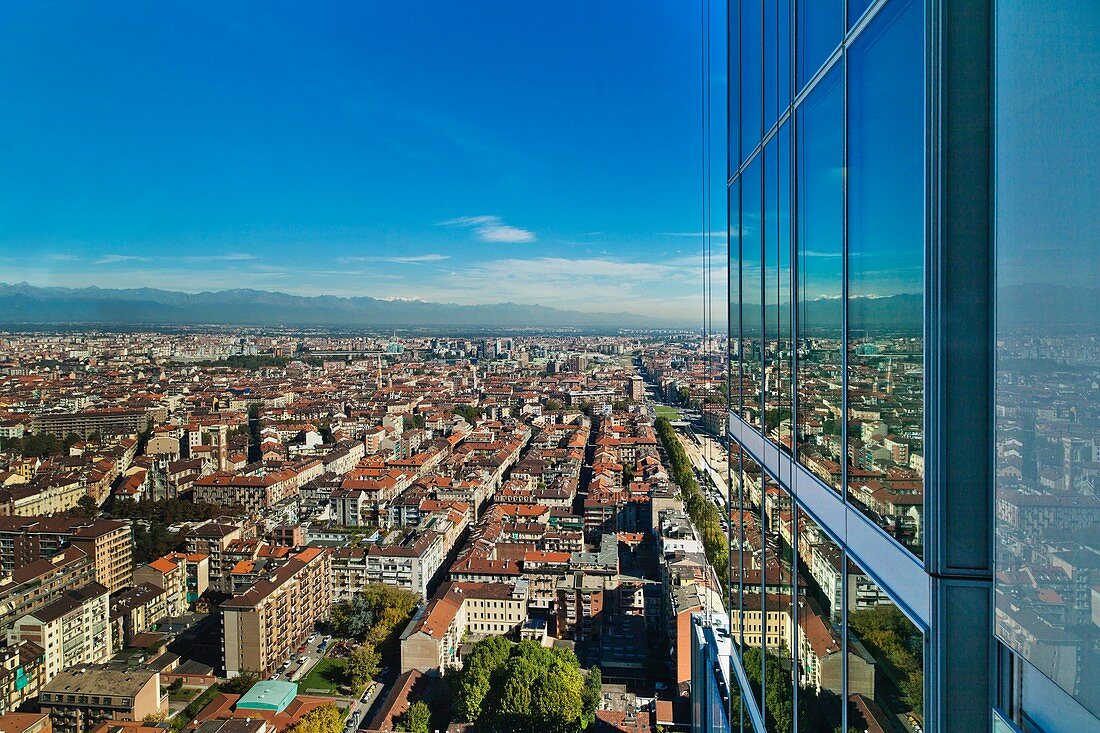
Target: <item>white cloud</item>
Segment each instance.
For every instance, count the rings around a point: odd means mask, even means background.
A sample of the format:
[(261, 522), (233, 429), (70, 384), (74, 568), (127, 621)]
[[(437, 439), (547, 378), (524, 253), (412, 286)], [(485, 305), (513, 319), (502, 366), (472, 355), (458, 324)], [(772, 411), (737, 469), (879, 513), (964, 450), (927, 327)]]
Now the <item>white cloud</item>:
[(536, 241), (536, 235), (529, 230), (505, 224), (499, 216), (485, 215), (459, 217), (441, 222), (440, 226), (460, 227), (473, 229), (481, 241), (492, 243), (530, 243)]
[(428, 253), (430, 254), (403, 256), (394, 256), (390, 257), (380, 256), (350, 256), (337, 258), (337, 261), (344, 264), (352, 262), (382, 262), (402, 264), (417, 264), (427, 262), (437, 262), (451, 259), (450, 256), (436, 253)]
[(106, 254), (96, 260), (91, 264), (98, 265), (105, 265), (125, 262), (148, 261), (148, 257), (135, 256), (133, 255)]

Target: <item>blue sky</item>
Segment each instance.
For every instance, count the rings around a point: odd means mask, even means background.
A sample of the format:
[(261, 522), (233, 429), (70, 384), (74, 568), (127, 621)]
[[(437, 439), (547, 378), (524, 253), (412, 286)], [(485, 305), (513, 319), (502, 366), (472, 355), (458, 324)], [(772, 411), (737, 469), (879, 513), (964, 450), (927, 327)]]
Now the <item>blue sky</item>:
[[(625, 310), (695, 318), (699, 311), (700, 179), (700, 17), (698, 4), (678, 2), (566, 2), (122, 3), (5, 3), (0, 9), (0, 85), (6, 102), (0, 120), (0, 280), (45, 285), (149, 286), (192, 291), (246, 286), (302, 294), (364, 295), (464, 303), (515, 301), (589, 310)], [(725, 56), (721, 4), (713, 3), (714, 230), (723, 227)], [(724, 261), (724, 237), (718, 237), (716, 257)], [(715, 272), (721, 292), (725, 268)]]

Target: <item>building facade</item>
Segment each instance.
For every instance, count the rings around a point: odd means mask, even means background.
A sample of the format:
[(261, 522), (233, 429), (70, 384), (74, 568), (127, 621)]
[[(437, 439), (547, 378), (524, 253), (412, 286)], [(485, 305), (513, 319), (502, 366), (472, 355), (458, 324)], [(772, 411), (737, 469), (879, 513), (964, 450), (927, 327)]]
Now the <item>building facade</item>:
[(327, 551), (319, 548), (309, 548), (294, 556), (268, 576), (257, 581), (244, 593), (222, 604), (224, 670), (227, 676), (232, 678), (245, 669), (267, 675), (276, 670), (314, 630), (317, 622), (328, 617), (332, 605), (330, 556)]
[[(990, 0), (738, 0), (728, 4), (728, 114), (730, 501), (731, 666), (727, 721), (711, 729), (765, 730), (1060, 731), (1100, 727), (1100, 679), (1084, 670), (1098, 668), (1100, 520), (1097, 515), (1100, 336), (1095, 325), (1100, 248), (1091, 223), (1097, 213), (1100, 5), (1082, 0), (1037, 4)], [(785, 608), (785, 634), (762, 633), (758, 619)], [(764, 587), (768, 576), (787, 578), (787, 588)]]

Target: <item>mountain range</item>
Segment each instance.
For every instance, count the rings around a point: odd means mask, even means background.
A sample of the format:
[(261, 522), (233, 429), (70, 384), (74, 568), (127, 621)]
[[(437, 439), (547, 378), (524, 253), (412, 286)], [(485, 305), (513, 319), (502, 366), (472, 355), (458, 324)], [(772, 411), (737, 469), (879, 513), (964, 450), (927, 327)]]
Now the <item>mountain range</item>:
[[(388, 300), (369, 297), (305, 296), (251, 289), (193, 293), (147, 288), (124, 289), (47, 287), (0, 283), (0, 325), (45, 324), (180, 325), (212, 324), (237, 326), (252, 325), (359, 327), (522, 327), (635, 328), (645, 329), (688, 328), (698, 325), (628, 312), (584, 312), (543, 306), (511, 303), (464, 305), (408, 300)], [(1079, 290), (1047, 285), (1016, 285), (998, 290), (998, 311), (1004, 325), (1044, 328), (1058, 325), (1090, 323), (1096, 318), (1092, 305), (1100, 301), (1095, 288), (1083, 294)], [(849, 327), (874, 331), (920, 331), (923, 317), (923, 298), (917, 294), (901, 294), (885, 297), (852, 299), (849, 311)], [(840, 322), (842, 304), (839, 299), (818, 299), (800, 305), (800, 315), (809, 330), (829, 330)], [(779, 318), (787, 322), (787, 304), (780, 308)]]
[(305, 296), (251, 289), (239, 289), (193, 293), (146, 288), (126, 289), (39, 287), (24, 283), (14, 284), (0, 283), (0, 324), (80, 323), (126, 325), (206, 324), (360, 327), (450, 326), (461, 327), (528, 327), (633, 328), (652, 329), (685, 327), (689, 324), (631, 313), (582, 312), (537, 305), (506, 303), (478, 305), (461, 305), (409, 300), (387, 300), (368, 297)]

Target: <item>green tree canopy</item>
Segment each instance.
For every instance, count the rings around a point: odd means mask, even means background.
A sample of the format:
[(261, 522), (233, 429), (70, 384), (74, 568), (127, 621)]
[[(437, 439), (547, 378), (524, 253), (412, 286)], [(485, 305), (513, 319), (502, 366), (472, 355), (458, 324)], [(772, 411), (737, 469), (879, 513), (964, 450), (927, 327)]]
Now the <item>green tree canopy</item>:
[(428, 706), (422, 701), (417, 701), (409, 706), (409, 707), (400, 717), (398, 721), (396, 730), (411, 733), (430, 733), (430, 721), (431, 715)]

